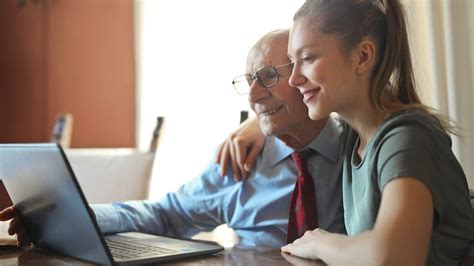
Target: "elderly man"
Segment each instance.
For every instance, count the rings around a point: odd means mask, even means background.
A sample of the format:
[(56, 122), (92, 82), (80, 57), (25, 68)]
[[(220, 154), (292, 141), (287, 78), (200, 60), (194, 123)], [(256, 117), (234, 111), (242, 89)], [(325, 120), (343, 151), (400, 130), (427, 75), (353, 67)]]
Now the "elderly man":
[[(332, 232), (345, 233), (344, 227), (341, 190), (341, 175), (342, 129), (338, 122), (330, 117), (316, 122), (309, 119), (300, 93), (287, 83), (293, 67), (286, 55), (289, 32), (285, 29), (267, 33), (255, 44), (249, 53), (247, 61), (247, 74), (237, 77), (233, 83), (238, 93), (248, 93), (251, 107), (256, 113), (260, 126), (266, 137), (263, 150), (258, 156), (254, 168), (244, 182), (237, 182), (231, 169), (221, 176), (219, 165), (213, 162), (208, 165), (201, 174), (175, 192), (169, 193), (160, 201), (132, 201), (120, 203), (95, 205), (92, 206), (102, 233), (111, 233), (129, 231), (139, 231), (154, 234), (183, 237), (189, 237), (201, 231), (209, 231), (221, 224), (226, 224), (233, 229), (240, 238), (241, 244), (250, 245), (279, 247), (299, 236), (306, 230), (317, 226)], [(309, 169), (303, 170), (297, 168), (292, 158), (296, 158), (295, 151), (306, 153)], [(302, 188), (311, 188), (311, 194), (298, 189), (297, 177), (305, 174), (310, 174)], [(0, 214), (0, 220), (11, 219), (13, 211), (5, 211)], [(14, 232), (22, 231), (16, 226)]]

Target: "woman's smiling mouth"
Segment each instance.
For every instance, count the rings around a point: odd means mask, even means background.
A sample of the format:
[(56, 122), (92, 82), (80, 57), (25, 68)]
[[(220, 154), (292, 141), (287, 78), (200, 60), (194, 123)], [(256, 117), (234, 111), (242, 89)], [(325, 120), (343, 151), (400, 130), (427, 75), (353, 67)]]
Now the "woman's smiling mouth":
[(311, 100), (321, 89), (321, 87), (317, 87), (317, 88), (304, 91), (299, 90), (303, 96), (303, 100), (305, 103)]

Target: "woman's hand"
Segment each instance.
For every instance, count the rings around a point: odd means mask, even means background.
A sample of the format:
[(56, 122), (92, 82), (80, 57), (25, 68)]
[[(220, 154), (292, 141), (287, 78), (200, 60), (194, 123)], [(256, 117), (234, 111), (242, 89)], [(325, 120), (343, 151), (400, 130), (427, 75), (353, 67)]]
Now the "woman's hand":
[(265, 136), (261, 131), (256, 117), (252, 117), (243, 122), (239, 128), (235, 132), (231, 133), (221, 146), (220, 146), (216, 162), (221, 165), (221, 175), (224, 176), (228, 169), (230, 161), (234, 174), (234, 178), (238, 181), (246, 179), (254, 164), (258, 155), (263, 147), (265, 140)]
[(283, 252), (281, 254), (283, 258), (287, 261), (292, 265), (296, 265), (300, 266), (311, 265), (311, 266), (318, 265), (327, 265), (327, 264), (320, 260), (311, 260), (302, 258)]
[(18, 214), (15, 208), (15, 206), (11, 206), (6, 208), (0, 212), (0, 221), (6, 221), (11, 220), (10, 225), (9, 223), (8, 234), (11, 235), (17, 235), (17, 245), (21, 247), (26, 247), (31, 245), (31, 241), (24, 228), (22, 224)]
[(319, 228), (317, 228), (311, 231), (306, 231), (304, 235), (300, 238), (296, 240), (292, 243), (282, 247), (281, 250), (292, 255), (308, 259), (312, 259), (315, 260), (319, 259), (317, 252), (316, 245), (321, 235), (328, 234), (328, 232)]

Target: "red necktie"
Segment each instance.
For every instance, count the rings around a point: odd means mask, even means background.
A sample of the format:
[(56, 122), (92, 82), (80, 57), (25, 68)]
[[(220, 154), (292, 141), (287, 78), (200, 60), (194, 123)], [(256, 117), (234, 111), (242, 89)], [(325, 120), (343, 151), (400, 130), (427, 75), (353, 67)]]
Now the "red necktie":
[[(307, 169), (306, 160), (304, 155), (298, 152), (293, 152), (292, 157), (298, 169), (299, 173), (292, 196), (290, 207), (289, 219), (288, 224), (287, 243), (291, 243), (295, 240), (300, 237), (308, 230), (312, 230), (318, 227), (317, 211), (315, 194), (313, 180)], [(304, 154), (308, 155), (309, 151)]]

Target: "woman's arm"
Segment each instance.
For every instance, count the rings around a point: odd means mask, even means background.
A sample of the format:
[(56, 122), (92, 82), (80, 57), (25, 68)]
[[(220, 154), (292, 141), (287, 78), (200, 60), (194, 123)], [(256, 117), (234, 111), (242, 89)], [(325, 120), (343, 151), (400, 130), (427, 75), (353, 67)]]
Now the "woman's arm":
[(252, 117), (243, 122), (239, 128), (235, 132), (231, 133), (224, 143), (220, 146), (216, 162), (221, 165), (221, 176), (224, 176), (228, 169), (230, 161), (236, 180), (246, 179), (256, 160), (257, 156), (262, 149), (265, 141), (265, 137), (261, 131), (256, 117)]
[(383, 191), (381, 204), (375, 225), (373, 229), (356, 236), (350, 237), (338, 234), (327, 233), (320, 229), (309, 231), (301, 238), (282, 248), (282, 251), (301, 257), (316, 259), (321, 259), (329, 264), (356, 265), (425, 265), (427, 257), (433, 222), (433, 203), (431, 193), (423, 183), (413, 178), (397, 178), (386, 185)]

